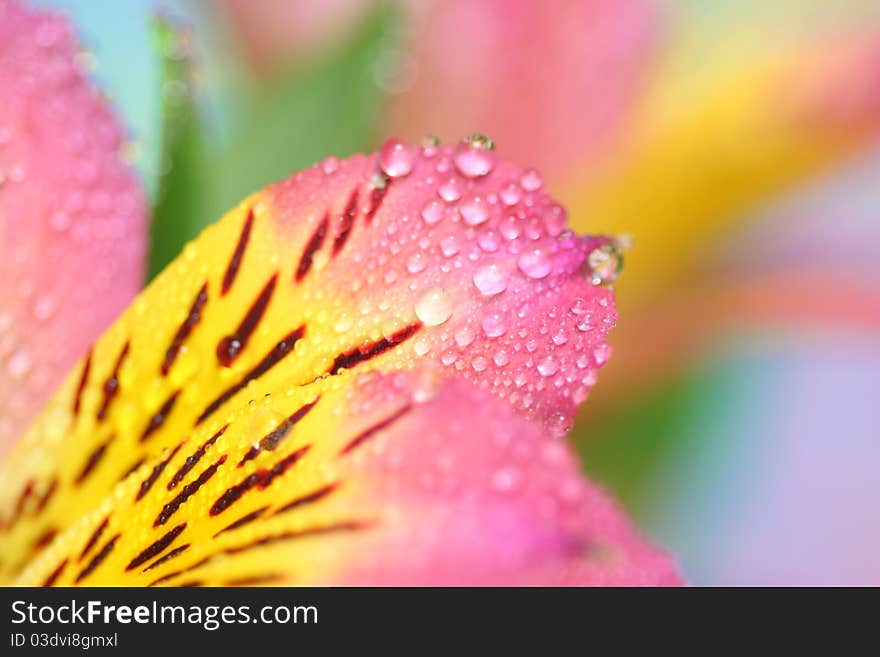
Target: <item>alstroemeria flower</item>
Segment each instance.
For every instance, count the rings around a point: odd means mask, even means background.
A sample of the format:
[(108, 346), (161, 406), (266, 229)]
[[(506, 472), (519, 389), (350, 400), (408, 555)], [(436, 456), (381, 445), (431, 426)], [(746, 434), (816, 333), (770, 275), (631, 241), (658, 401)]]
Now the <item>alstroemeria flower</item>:
[(86, 81), (69, 25), (55, 15), (30, 10), (15, 2), (0, 0), (0, 167), (0, 429), (0, 456), (4, 455), (87, 347), (132, 299), (142, 285), (146, 239), (146, 214), (141, 190), (121, 156), (123, 138), (106, 103)]
[(565, 213), (548, 195), (537, 173), (499, 160), (486, 139), (474, 138), (451, 148), (389, 141), (378, 154), (325, 161), (247, 198), (189, 245), (88, 349), (0, 468), (0, 581), (9, 584), (230, 584), (260, 583), (372, 584), (674, 584), (680, 580), (668, 557), (639, 538), (620, 512), (582, 477), (567, 445), (559, 439), (610, 353), (604, 336), (616, 320), (610, 283), (618, 273), (619, 257), (610, 238), (577, 237), (565, 227)]

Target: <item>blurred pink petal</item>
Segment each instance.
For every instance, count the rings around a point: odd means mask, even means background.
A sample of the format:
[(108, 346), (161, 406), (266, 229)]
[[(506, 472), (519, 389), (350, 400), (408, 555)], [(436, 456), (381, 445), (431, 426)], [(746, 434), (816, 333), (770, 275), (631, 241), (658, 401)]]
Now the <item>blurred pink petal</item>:
[(497, 157), (495, 152), (463, 142), (454, 147), (418, 147), (391, 139), (377, 155), (328, 160), (269, 188), (267, 201), (281, 241), (295, 254), (308, 254), (306, 272), (300, 277), (305, 306), (324, 307), (327, 318), (326, 336), (319, 346), (328, 359), (343, 351), (368, 351), (379, 333), (391, 343), (407, 342), (386, 355), (387, 362), (406, 367), (425, 363), (486, 388), (556, 435), (565, 432), (611, 352), (605, 337), (616, 321), (612, 289), (599, 283), (617, 271), (593, 270), (594, 258), (614, 250), (607, 237), (577, 236), (567, 229), (565, 211), (551, 199), (538, 174)]
[(59, 16), (26, 8), (13, 0), (0, 0), (0, 179), (0, 415), (0, 454), (5, 452), (52, 393), (62, 377), (139, 289), (143, 279), (146, 217), (141, 189), (122, 157), (123, 136), (107, 104), (87, 81), (70, 26)]
[[(392, 94), (386, 130), (417, 141), (430, 134), (449, 142), (476, 131), (485, 132), (502, 145), (513, 160), (533, 163), (554, 180), (576, 163), (581, 168), (602, 165), (596, 156), (614, 142), (630, 110), (652, 56), (657, 16), (649, 0), (563, 0), (549, 4), (524, 0), (428, 0), (410, 0), (400, 3), (404, 16), (404, 35), (400, 49), (390, 48), (378, 56), (374, 66), (376, 83)], [(233, 28), (239, 30), (248, 53), (259, 68), (265, 70), (306, 54), (309, 47), (324, 46), (351, 31), (372, 3), (304, 0), (258, 2), (223, 0)]]
[[(615, 504), (581, 475), (577, 460), (567, 445), (520, 418), (507, 405), (461, 380), (447, 381), (428, 393), (415, 375), (366, 375), (358, 381), (335, 430), (336, 435), (357, 436), (388, 417), (400, 417), (344, 454), (339, 489), (325, 499), (320, 515), (372, 518), (373, 529), (354, 534), (329, 536), (322, 543), (317, 566), (314, 583), (362, 585), (676, 585), (682, 582), (670, 557), (643, 540)], [(412, 402), (413, 391), (422, 396), (422, 402)], [(400, 416), (400, 408), (412, 408)]]
[(557, 179), (574, 165), (589, 168), (603, 165), (599, 155), (614, 142), (630, 111), (654, 51), (653, 35), (657, 16), (646, 0), (568, 0), (546, 3), (523, 0), (489, 0), (484, 2), (450, 1), (410, 4), (412, 23), (408, 48), (413, 61), (413, 84), (392, 101), (389, 130), (415, 139), (429, 133), (451, 140), (476, 130), (488, 133), (516, 160), (534, 163), (551, 179)]
[(228, 16), (232, 27), (238, 32), (245, 45), (246, 53), (255, 67), (265, 72), (276, 71), (295, 58), (309, 55), (312, 50), (328, 47), (345, 36), (376, 2), (371, 0), (218, 0)]

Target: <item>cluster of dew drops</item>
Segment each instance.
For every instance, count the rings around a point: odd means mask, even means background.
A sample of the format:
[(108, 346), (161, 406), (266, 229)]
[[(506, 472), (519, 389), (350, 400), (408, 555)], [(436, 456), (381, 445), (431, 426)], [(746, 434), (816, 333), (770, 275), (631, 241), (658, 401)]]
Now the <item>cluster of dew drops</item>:
[[(536, 411), (537, 395), (551, 386), (577, 404), (584, 400), (596, 377), (596, 371), (609, 357), (610, 349), (601, 337), (591, 339), (589, 352), (578, 353), (570, 344), (564, 356), (561, 349), (572, 337), (572, 331), (584, 333), (597, 329), (596, 306), (607, 307), (606, 297), (570, 299), (567, 309), (547, 308), (547, 318), (538, 318), (540, 336), (530, 334), (526, 327), (535, 323), (526, 310), (519, 310), (520, 326), (513, 326), (494, 302), (510, 287), (514, 270), (537, 286), (553, 272), (554, 262), (546, 237), (554, 238), (562, 248), (573, 248), (577, 239), (566, 227), (565, 209), (542, 198), (536, 202), (544, 183), (536, 170), (528, 170), (502, 185), (500, 190), (472, 196), (470, 183), (490, 174), (497, 164), (492, 140), (479, 134), (459, 141), (453, 150), (443, 149), (435, 138), (426, 138), (420, 147), (398, 139), (388, 139), (379, 151), (375, 188), (411, 175), (421, 157), (435, 162), (436, 190), (418, 211), (418, 219), (430, 230), (452, 215), (465, 228), (437, 238), (436, 244), (421, 236), (422, 248), (410, 253), (403, 263), (409, 275), (417, 277), (435, 264), (424, 247), (435, 247), (442, 255), (438, 265), (444, 273), (462, 267), (462, 257), (476, 264), (470, 281), (478, 297), (486, 302), (480, 316), (452, 318), (458, 311), (456, 294), (440, 285), (423, 289), (414, 302), (413, 312), (425, 328), (438, 328), (448, 323), (449, 329), (423, 333), (413, 338), (411, 349), (421, 358), (433, 351), (443, 366), (454, 368), (464, 376), (477, 380), (524, 411)], [(618, 278), (623, 264), (618, 243), (611, 241), (589, 251), (579, 271), (595, 286), (609, 286)], [(556, 412), (550, 416), (550, 431), (561, 436), (569, 427), (569, 413)], [(337, 169), (338, 160), (329, 157), (319, 165), (328, 176)], [(495, 225), (488, 223), (496, 206), (507, 216)], [(477, 337), (487, 338), (480, 343), (493, 345), (488, 351), (475, 352)], [(532, 210), (531, 205), (541, 216), (516, 215), (516, 209)], [(611, 311), (598, 313), (602, 322), (613, 322)], [(350, 329), (351, 321), (341, 321), (338, 330)], [(472, 355), (466, 359), (460, 352), (470, 347)], [(393, 282), (386, 267), (386, 283)], [(465, 244), (471, 235), (475, 244)]]

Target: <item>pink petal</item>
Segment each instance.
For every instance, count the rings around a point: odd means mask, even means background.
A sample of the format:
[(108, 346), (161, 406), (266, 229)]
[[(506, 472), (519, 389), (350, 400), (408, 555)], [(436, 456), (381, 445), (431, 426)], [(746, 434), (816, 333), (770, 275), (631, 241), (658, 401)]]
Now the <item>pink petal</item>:
[[(343, 454), (338, 490), (321, 502), (320, 516), (369, 519), (369, 530), (334, 536), (308, 551), (321, 553), (306, 581), (319, 584), (382, 585), (674, 585), (682, 583), (675, 565), (667, 555), (641, 538), (618, 507), (581, 475), (575, 456), (564, 442), (549, 436), (533, 424), (521, 419), (506, 405), (462, 380), (447, 380), (434, 389), (413, 375), (367, 375), (359, 377), (332, 434), (357, 437)], [(382, 431), (368, 431), (385, 421)]]
[[(565, 228), (565, 213), (548, 195), (537, 173), (496, 158), (495, 153), (466, 146), (418, 148), (393, 140), (377, 155), (328, 160), (268, 189), (269, 214), (278, 222), (279, 238), (311, 265), (302, 281), (306, 305), (342, 315), (329, 322), (342, 336), (380, 330), (391, 343), (406, 341), (386, 356), (405, 367), (426, 363), (485, 388), (558, 436), (566, 431), (611, 351), (604, 338), (616, 320), (612, 290), (600, 283), (589, 259), (613, 247), (607, 238), (576, 236)], [(330, 350), (336, 340), (322, 340)], [(329, 300), (344, 308), (334, 311)], [(473, 175), (489, 167), (487, 175)]]
[(0, 169), (0, 381), (0, 454), (4, 453), (91, 342), (129, 302), (143, 282), (146, 216), (141, 188), (122, 158), (123, 136), (107, 104), (87, 81), (72, 32), (66, 21), (53, 14), (31, 10), (12, 0), (0, 0)]
[(653, 35), (656, 17), (647, 0), (567, 0), (549, 3), (526, 0), (490, 0), (483, 2), (455, 0), (431, 3), (410, 3), (411, 37), (395, 91), (400, 92), (392, 103), (389, 130), (415, 139), (429, 133), (451, 140), (475, 130), (486, 132), (502, 144), (512, 160), (534, 163), (552, 180), (570, 172), (571, 165), (590, 166), (601, 163), (596, 157), (614, 142), (655, 53)]

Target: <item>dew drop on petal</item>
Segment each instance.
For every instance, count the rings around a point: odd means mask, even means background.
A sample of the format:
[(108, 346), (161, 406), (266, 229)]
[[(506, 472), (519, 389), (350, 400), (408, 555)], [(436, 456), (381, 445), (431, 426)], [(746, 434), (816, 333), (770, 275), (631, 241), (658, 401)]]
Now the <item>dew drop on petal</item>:
[(623, 265), (623, 258), (621, 253), (615, 244), (606, 244), (602, 246), (592, 250), (587, 257), (587, 265), (589, 269), (589, 278), (594, 285), (606, 285), (612, 283), (618, 279), (622, 271)]
[(463, 141), (457, 146), (454, 157), (455, 166), (462, 175), (468, 178), (474, 178), (484, 176), (491, 172), (494, 165), (495, 157), (493, 151), (494, 147), (491, 140), (481, 135), (475, 135)]
[(416, 160), (416, 150), (412, 145), (398, 139), (389, 139), (382, 146), (379, 153), (379, 164), (381, 169), (388, 177), (393, 178), (403, 177), (409, 174), (412, 170)]
[(499, 367), (503, 367), (509, 363), (509, 356), (507, 352), (503, 349), (496, 352), (493, 356), (493, 362)]
[(474, 341), (475, 337), (475, 330), (468, 325), (463, 325), (455, 332), (454, 339), (456, 343), (459, 347), (466, 347)]
[(555, 360), (548, 356), (539, 363), (537, 367), (538, 372), (544, 377), (548, 377), (553, 375), (559, 370), (558, 365)]
[(479, 372), (484, 371), (488, 366), (488, 359), (483, 356), (476, 356), (471, 362), (471, 366), (474, 371)]
[(480, 197), (475, 197), (462, 204), (460, 208), (460, 212), (466, 224), (473, 226), (481, 224), (488, 220), (489, 216), (489, 211), (485, 202)]
[(484, 315), (481, 324), (484, 332), (487, 336), (492, 338), (502, 336), (506, 331), (506, 327), (503, 315), (500, 312), (492, 311)]
[(552, 264), (550, 260), (541, 250), (536, 249), (527, 251), (520, 255), (518, 262), (518, 266), (523, 273), (530, 278), (539, 279), (546, 277), (551, 272)]
[(473, 282), (482, 295), (487, 296), (492, 296), (501, 293), (506, 289), (508, 281), (508, 277), (505, 271), (496, 264), (489, 264), (480, 267), (475, 272), (473, 276)]
[(532, 169), (524, 173), (520, 180), (520, 184), (525, 191), (537, 191), (542, 187), (543, 183), (540, 176), (536, 171)]
[(426, 224), (431, 225), (435, 224), (442, 220), (444, 213), (444, 207), (438, 200), (431, 200), (424, 205), (420, 213), (422, 218)]
[(414, 309), (417, 316), (422, 323), (426, 326), (437, 326), (446, 322), (452, 316), (452, 304), (445, 291), (441, 288), (432, 288), (423, 294), (416, 303)]
[(438, 191), (439, 196), (446, 202), (451, 203), (461, 198), (461, 191), (458, 182), (454, 177), (439, 186)]
[(521, 199), (521, 188), (514, 183), (510, 183), (501, 190), (500, 197), (503, 203), (508, 206), (515, 206)]

